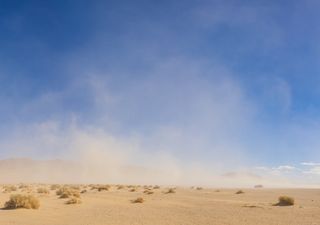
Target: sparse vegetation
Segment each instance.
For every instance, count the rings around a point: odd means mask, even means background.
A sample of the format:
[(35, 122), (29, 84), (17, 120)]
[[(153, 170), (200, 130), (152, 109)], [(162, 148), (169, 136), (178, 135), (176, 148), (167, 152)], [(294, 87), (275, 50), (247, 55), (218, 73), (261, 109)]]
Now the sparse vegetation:
[(155, 189), (160, 189), (160, 186), (158, 185), (156, 185), (152, 188)]
[(273, 205), (278, 206), (290, 206), (294, 205), (295, 201), (294, 202), (294, 198), (287, 196), (281, 196), (278, 198), (279, 202)]
[(50, 187), (51, 190), (56, 190), (60, 188), (61, 186), (57, 184), (52, 184)]
[(136, 198), (138, 199), (132, 200), (132, 203), (143, 203), (144, 201), (145, 200), (141, 197)]
[(19, 208), (34, 209), (38, 209), (40, 206), (39, 200), (35, 197), (31, 195), (25, 195), (17, 194), (15, 195), (11, 195), (10, 200), (6, 202), (4, 208), (7, 209), (15, 209)]
[(50, 192), (47, 188), (41, 187), (37, 189), (37, 192), (43, 194), (49, 194)]
[(201, 187), (197, 187), (196, 190), (203, 190), (203, 188)]
[(79, 198), (73, 197), (72, 197), (65, 203), (68, 204), (81, 204), (82, 202)]
[(13, 191), (17, 191), (17, 187), (13, 185), (7, 185), (5, 186), (4, 187), (4, 191), (5, 193), (9, 193)]
[(78, 190), (72, 189), (68, 187), (63, 187), (59, 189), (56, 192), (57, 195), (61, 197), (59, 198), (66, 198), (73, 197), (80, 198), (80, 194)]
[(154, 193), (154, 192), (148, 189), (144, 191), (144, 193), (149, 195)]
[(169, 188), (167, 192), (166, 191), (167, 194), (172, 193), (176, 193), (175, 189), (173, 188)]
[(236, 194), (244, 194), (245, 192), (241, 190), (240, 190), (235, 193)]

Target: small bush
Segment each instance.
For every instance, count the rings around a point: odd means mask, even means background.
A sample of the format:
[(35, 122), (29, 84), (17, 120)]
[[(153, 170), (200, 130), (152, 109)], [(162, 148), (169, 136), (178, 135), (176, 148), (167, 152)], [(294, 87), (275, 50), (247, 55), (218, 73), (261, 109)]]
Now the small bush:
[(4, 191), (5, 193), (9, 193), (13, 191), (17, 191), (17, 190), (16, 186), (12, 185), (8, 185), (4, 186)]
[(68, 204), (81, 204), (82, 202), (79, 198), (73, 197), (72, 197), (65, 203)]
[(38, 193), (43, 194), (48, 194), (51, 192), (46, 188), (38, 188), (37, 191)]
[(79, 193), (83, 194), (87, 192), (87, 190), (85, 189), (83, 190)]
[(133, 188), (128, 191), (130, 192), (135, 192), (136, 190), (137, 189)]
[(154, 193), (154, 192), (150, 190), (146, 190), (142, 193), (148, 194), (149, 195)]
[(236, 194), (244, 194), (245, 192), (241, 190), (240, 190), (235, 193)]
[(72, 189), (67, 187), (63, 187), (58, 190), (56, 192), (57, 195), (61, 197), (59, 198), (64, 198), (75, 197), (80, 198), (80, 194), (78, 190)]
[(196, 190), (202, 190), (204, 188), (200, 187), (197, 187)]
[(143, 203), (144, 201), (144, 199), (140, 197), (136, 198), (138, 199), (132, 200), (132, 203)]
[(4, 207), (6, 208), (4, 209), (15, 209), (19, 208), (34, 209), (38, 209), (40, 205), (39, 200), (33, 196), (31, 195), (25, 195), (17, 194), (11, 196), (9, 201), (6, 202)]
[(156, 185), (152, 188), (155, 189), (160, 189), (160, 186), (158, 185)]
[(123, 185), (118, 185), (117, 188), (119, 190), (124, 189), (126, 187)]
[(172, 193), (176, 193), (175, 189), (173, 188), (169, 188), (167, 192), (166, 191), (167, 194)]
[(294, 205), (294, 198), (287, 196), (281, 196), (277, 199), (280, 201), (276, 204), (274, 205), (278, 206), (289, 206)]
[(51, 190), (56, 190), (60, 188), (61, 186), (57, 184), (52, 184), (50, 187)]

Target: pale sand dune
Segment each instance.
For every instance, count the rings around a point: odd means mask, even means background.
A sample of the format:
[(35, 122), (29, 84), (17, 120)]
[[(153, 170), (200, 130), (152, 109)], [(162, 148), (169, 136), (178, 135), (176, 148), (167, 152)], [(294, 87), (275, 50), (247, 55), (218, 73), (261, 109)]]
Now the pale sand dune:
[[(108, 191), (99, 192), (90, 190), (81, 196), (83, 204), (71, 205), (64, 204), (67, 199), (59, 199), (53, 190), (49, 195), (33, 194), (39, 197), (41, 206), (38, 210), (25, 209), (7, 210), (0, 210), (0, 225), (118, 225), (116, 224), (145, 225), (199, 225), (261, 225), (316, 225), (320, 224), (320, 190), (296, 189), (246, 189), (244, 194), (234, 194), (238, 190), (228, 189), (220, 189), (219, 193), (212, 189), (208, 189), (198, 190), (186, 188), (177, 188), (176, 193), (168, 194), (164, 194), (166, 188), (157, 189), (153, 190), (154, 194), (149, 195), (143, 194), (144, 188), (140, 187), (136, 192), (129, 192), (128, 188), (118, 190), (114, 186)], [(280, 206), (272, 206), (280, 195), (288, 195), (294, 197), (296, 202), (295, 206), (278, 207)], [(0, 193), (0, 204), (3, 205), (10, 195), (9, 193)], [(132, 203), (130, 202), (138, 197), (144, 197), (145, 203)]]

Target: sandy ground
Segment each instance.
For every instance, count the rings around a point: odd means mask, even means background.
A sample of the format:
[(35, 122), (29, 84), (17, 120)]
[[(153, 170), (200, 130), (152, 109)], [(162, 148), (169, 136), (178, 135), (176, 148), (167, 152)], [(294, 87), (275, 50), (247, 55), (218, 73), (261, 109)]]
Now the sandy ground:
[[(245, 194), (234, 194), (238, 190), (228, 189), (220, 189), (220, 193), (213, 189), (205, 189), (199, 190), (188, 188), (177, 188), (176, 193), (164, 194), (167, 188), (163, 187), (153, 190), (154, 194), (148, 195), (143, 193), (144, 187), (138, 188), (136, 192), (129, 192), (127, 188), (119, 190), (114, 186), (108, 191), (95, 191), (90, 190), (86, 193), (81, 194), (82, 204), (72, 205), (65, 204), (66, 199), (59, 199), (53, 190), (49, 195), (34, 193), (39, 199), (41, 205), (38, 210), (26, 209), (0, 210), (0, 225), (115, 225), (119, 224), (126, 225), (220, 225), (320, 225), (320, 190), (296, 189), (243, 189)], [(294, 196), (296, 204), (292, 206), (273, 206), (280, 195)], [(0, 193), (0, 205), (4, 205), (9, 198), (10, 194), (19, 193), (19, 190), (11, 193)], [(131, 203), (138, 197), (144, 197), (145, 203)]]

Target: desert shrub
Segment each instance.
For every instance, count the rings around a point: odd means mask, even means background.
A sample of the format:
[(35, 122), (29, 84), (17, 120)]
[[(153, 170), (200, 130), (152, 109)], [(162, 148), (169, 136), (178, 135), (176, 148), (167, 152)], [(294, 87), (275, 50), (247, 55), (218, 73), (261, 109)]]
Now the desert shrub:
[(83, 190), (79, 193), (83, 193), (82, 194), (87, 192), (87, 190), (85, 189)]
[(279, 202), (276, 204), (274, 205), (281, 206), (289, 206), (294, 205), (294, 198), (287, 196), (280, 196), (278, 199)]
[(19, 208), (34, 209), (38, 209), (40, 205), (39, 200), (33, 196), (31, 195), (25, 195), (18, 194), (14, 195), (11, 195), (10, 199), (5, 204), (5, 209), (14, 209)]
[(202, 190), (204, 188), (200, 187), (197, 187), (196, 190)]
[(132, 203), (143, 203), (144, 201), (145, 200), (141, 197), (136, 198), (138, 199), (132, 200)]
[(136, 190), (137, 189), (133, 188), (128, 191), (130, 192), (135, 192)]
[(100, 192), (101, 191), (107, 191), (111, 188), (110, 187), (109, 185), (100, 185), (97, 190)]
[(37, 192), (43, 194), (48, 194), (51, 192), (46, 188), (41, 187), (37, 189)]
[(172, 193), (176, 193), (175, 189), (173, 188), (169, 188), (167, 192), (166, 191), (167, 194)]
[(66, 204), (81, 204), (82, 202), (79, 198), (73, 197), (71, 197), (67, 202), (66, 200)]
[(60, 188), (61, 186), (58, 184), (52, 184), (50, 187), (51, 190), (56, 190)]
[(120, 189), (124, 189), (126, 187), (123, 185), (117, 185), (117, 189), (120, 190)]
[(160, 189), (160, 186), (158, 185), (156, 185), (152, 188), (155, 189)]
[(236, 194), (244, 194), (245, 192), (241, 190), (240, 190), (235, 193)]
[(4, 192), (9, 193), (13, 191), (17, 191), (17, 187), (13, 185), (8, 185), (4, 186)]
[(153, 191), (149, 190), (145, 190), (144, 193), (149, 195), (155, 193)]
[(80, 194), (78, 190), (72, 189), (67, 187), (63, 187), (59, 189), (56, 192), (57, 195), (61, 197), (59, 198), (64, 198), (75, 197), (79, 198), (80, 196)]
[(24, 184), (20, 184), (18, 188), (21, 189), (28, 189), (30, 187), (28, 185)]
[(110, 189), (110, 185), (93, 185), (92, 187), (91, 185), (91, 190), (98, 190), (99, 192), (102, 191), (108, 191)]

